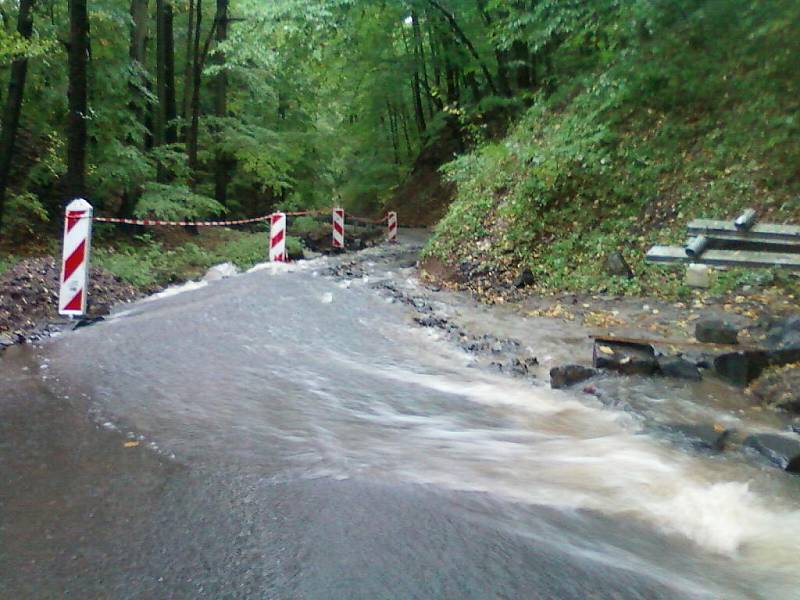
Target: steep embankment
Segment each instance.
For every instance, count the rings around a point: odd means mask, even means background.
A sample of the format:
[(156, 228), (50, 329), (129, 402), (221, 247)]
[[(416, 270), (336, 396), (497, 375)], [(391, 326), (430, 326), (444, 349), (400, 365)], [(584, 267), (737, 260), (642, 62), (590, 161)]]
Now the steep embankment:
[[(506, 138), (481, 145), (444, 166), (445, 179), (456, 187), (456, 199), (436, 229), (425, 256), (444, 262), (460, 280), (511, 292), (511, 280), (527, 268), (532, 272), (532, 289), (543, 293), (560, 290), (618, 292), (675, 296), (686, 294), (680, 271), (645, 265), (644, 254), (652, 244), (679, 241), (688, 220), (698, 217), (731, 217), (745, 207), (756, 207), (765, 221), (800, 221), (800, 77), (799, 4), (782, 1), (771, 3), (769, 8), (736, 0), (732, 3), (706, 3), (670, 22), (655, 23), (629, 47), (609, 49), (609, 59), (582, 70), (567, 46), (556, 65), (569, 74), (550, 95), (540, 94)], [(632, 278), (609, 276), (603, 269), (603, 256), (621, 250), (636, 275)], [(719, 290), (764, 281), (765, 274), (730, 272), (720, 278)], [(794, 278), (767, 274), (768, 281), (796, 285)]]

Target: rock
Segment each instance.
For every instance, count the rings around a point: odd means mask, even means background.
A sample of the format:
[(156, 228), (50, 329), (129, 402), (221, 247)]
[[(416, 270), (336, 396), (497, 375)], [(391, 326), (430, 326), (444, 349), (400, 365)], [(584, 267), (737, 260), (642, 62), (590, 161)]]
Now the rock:
[(708, 424), (669, 424), (664, 427), (669, 432), (676, 433), (687, 440), (694, 449), (718, 452), (723, 451), (726, 443), (731, 434), (731, 430), (726, 429), (716, 425)]
[(800, 362), (800, 315), (794, 315), (774, 323), (768, 328), (765, 344), (770, 353), (770, 363), (773, 365), (783, 365), (796, 362)]
[(96, 316), (94, 317), (86, 317), (81, 319), (77, 322), (73, 328), (75, 330), (93, 325), (97, 323), (105, 321), (105, 318), (102, 316)]
[(594, 343), (593, 358), (593, 366), (598, 369), (612, 370), (627, 375), (651, 375), (658, 370), (658, 364), (655, 357), (654, 349), (650, 345), (618, 342), (598, 341)]
[(550, 372), (551, 389), (562, 389), (586, 380), (598, 374), (596, 370), (580, 365), (567, 365), (553, 368)]
[(708, 289), (713, 285), (716, 273), (713, 269), (706, 265), (692, 263), (687, 268), (685, 281), (687, 286), (695, 288)]
[(414, 321), (421, 326), (426, 327), (444, 329), (448, 326), (448, 320), (445, 318), (433, 316), (427, 316), (425, 317), (418, 317), (414, 318)]
[(697, 321), (695, 328), (695, 338), (700, 342), (717, 344), (730, 345), (738, 344), (738, 339), (739, 329), (734, 325), (720, 319), (702, 319)]
[(633, 278), (634, 274), (621, 252), (615, 250), (606, 256), (604, 264), (604, 269), (609, 275), (620, 276), (629, 278)]
[(797, 468), (800, 461), (800, 440), (792, 437), (776, 434), (754, 434), (747, 437), (744, 442), (744, 446), (756, 450), (776, 465), (783, 469)]
[(220, 280), (231, 277), (239, 273), (239, 269), (231, 263), (223, 263), (209, 268), (203, 278), (204, 281), (209, 282), (219, 281)]
[[(800, 366), (794, 365), (786, 367), (769, 370), (754, 383), (750, 390), (762, 403), (791, 413), (800, 414)], [(800, 431), (800, 425), (795, 425)]]
[(508, 363), (507, 368), (512, 374), (519, 376), (527, 376), (529, 372), (527, 365), (522, 361), (518, 358), (514, 358)]
[(737, 386), (744, 387), (760, 376), (769, 363), (769, 357), (767, 352), (761, 351), (742, 351), (720, 355), (714, 359), (714, 368), (718, 376), (732, 384)]
[(534, 275), (530, 269), (526, 268), (514, 279), (513, 285), (515, 288), (520, 289), (530, 286), (534, 283)]
[(800, 455), (791, 460), (784, 470), (791, 473), (800, 474)]
[(662, 375), (669, 377), (694, 381), (698, 381), (702, 380), (702, 376), (696, 365), (681, 357), (676, 356), (672, 357), (659, 357), (657, 360), (659, 369)]

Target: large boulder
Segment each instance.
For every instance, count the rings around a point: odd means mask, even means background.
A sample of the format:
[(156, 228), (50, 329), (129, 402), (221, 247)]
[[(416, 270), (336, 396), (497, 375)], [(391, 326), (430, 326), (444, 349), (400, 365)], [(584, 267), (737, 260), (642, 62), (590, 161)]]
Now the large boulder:
[(736, 386), (744, 387), (754, 380), (758, 378), (769, 364), (769, 354), (764, 351), (742, 351), (738, 352), (728, 353), (716, 357), (714, 360), (714, 368), (717, 374), (723, 379)]
[(699, 370), (695, 364), (679, 356), (665, 356), (657, 358), (658, 368), (662, 375), (668, 377), (693, 381), (698, 381), (702, 380), (702, 376)]
[(649, 345), (624, 342), (613, 342), (602, 340), (595, 340), (593, 355), (593, 366), (598, 369), (612, 370), (627, 375), (653, 375), (658, 369), (658, 364), (653, 347)]
[(738, 340), (739, 328), (729, 322), (719, 319), (702, 319), (697, 321), (695, 328), (695, 336), (698, 341), (708, 343), (727, 345), (733, 345), (738, 344)]
[(796, 362), (800, 362), (800, 315), (794, 315), (773, 323), (768, 329), (765, 344), (770, 353), (770, 362), (774, 365), (782, 365)]
[(617, 251), (613, 251), (606, 256), (604, 263), (604, 269), (606, 273), (615, 276), (620, 276), (628, 278), (633, 278), (634, 274), (621, 252)]
[(597, 370), (579, 365), (566, 365), (553, 368), (550, 372), (551, 388), (556, 389), (562, 389), (591, 378), (597, 374)]
[(783, 469), (796, 468), (800, 462), (800, 438), (791, 435), (769, 434), (754, 434), (747, 437), (744, 442), (744, 446), (755, 450), (767, 458), (774, 464)]

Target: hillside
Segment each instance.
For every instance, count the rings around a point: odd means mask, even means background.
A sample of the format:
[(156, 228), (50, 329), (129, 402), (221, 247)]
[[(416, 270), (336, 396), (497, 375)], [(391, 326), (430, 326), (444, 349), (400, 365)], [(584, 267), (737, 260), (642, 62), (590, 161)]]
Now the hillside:
[[(683, 294), (682, 271), (644, 264), (644, 253), (653, 244), (681, 240), (686, 222), (695, 217), (733, 217), (744, 207), (757, 208), (763, 220), (800, 222), (800, 77), (798, 32), (800, 7), (796, 2), (751, 2), (733, 1), (683, 3), (685, 12), (657, 2), (647, 18), (639, 20), (635, 37), (630, 36), (630, 22), (615, 20), (605, 25), (603, 43), (587, 58), (584, 40), (567, 40), (555, 55), (556, 71), (563, 74), (553, 90), (536, 94), (531, 105), (505, 138), (486, 141), (442, 167), (444, 178), (456, 187), (455, 199), (426, 250), (427, 258), (442, 260), (462, 281), (481, 280), (479, 286), (508, 282), (526, 267), (535, 275), (532, 290), (547, 292), (562, 290), (629, 292), (673, 296)], [(608, 276), (602, 269), (604, 254), (620, 250), (636, 273), (633, 279)], [(722, 288), (764, 278), (766, 274), (729, 272), (720, 279)], [(794, 284), (797, 280), (778, 275), (777, 283)]]

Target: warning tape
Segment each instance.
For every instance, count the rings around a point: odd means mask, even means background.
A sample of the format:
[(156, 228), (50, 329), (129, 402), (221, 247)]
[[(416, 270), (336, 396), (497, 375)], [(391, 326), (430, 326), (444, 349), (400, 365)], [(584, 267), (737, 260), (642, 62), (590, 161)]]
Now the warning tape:
[(174, 226), (187, 227), (191, 226), (204, 227), (211, 227), (228, 226), (269, 221), (270, 215), (255, 218), (227, 221), (170, 221), (146, 219), (133, 219), (121, 218), (99, 217), (93, 217), (92, 220), (96, 222), (134, 225), (139, 226)]
[[(272, 214), (248, 219), (216, 221), (177, 221), (146, 219), (138, 219), (103, 217), (83, 217), (90, 218), (95, 222), (140, 226), (162, 226), (185, 227), (222, 227), (256, 223), (261, 222), (270, 222)], [(308, 211), (285, 212), (281, 213), (288, 217), (305, 216), (318, 216), (327, 215), (328, 211), (318, 210)], [(380, 219), (370, 219), (353, 216), (348, 213), (347, 218), (352, 221), (370, 224), (381, 224), (387, 222), (388, 215)]]

